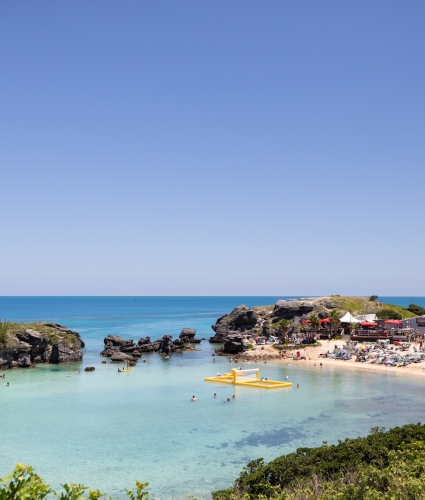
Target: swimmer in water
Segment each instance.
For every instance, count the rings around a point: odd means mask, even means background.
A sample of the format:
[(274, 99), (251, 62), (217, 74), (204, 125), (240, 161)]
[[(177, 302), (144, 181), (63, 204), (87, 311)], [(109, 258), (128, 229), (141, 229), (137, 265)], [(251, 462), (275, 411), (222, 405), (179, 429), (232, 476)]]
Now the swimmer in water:
[(226, 398), (226, 402), (230, 402), (230, 398)]
[(298, 388), (300, 388), (300, 384), (298, 382), (297, 387)]
[(9, 382), (8, 383), (7, 381), (6, 386), (9, 386)]
[(69, 374), (68, 373), (68, 377), (71, 377), (73, 375)]
[(286, 380), (290, 378), (289, 377), (286, 373), (285, 378)]
[(234, 396), (233, 394), (232, 399), (235, 399), (235, 395)]
[(197, 399), (194, 394), (191, 399), (191, 401), (196, 401)]
[(214, 393), (214, 397), (216, 397), (216, 393)]

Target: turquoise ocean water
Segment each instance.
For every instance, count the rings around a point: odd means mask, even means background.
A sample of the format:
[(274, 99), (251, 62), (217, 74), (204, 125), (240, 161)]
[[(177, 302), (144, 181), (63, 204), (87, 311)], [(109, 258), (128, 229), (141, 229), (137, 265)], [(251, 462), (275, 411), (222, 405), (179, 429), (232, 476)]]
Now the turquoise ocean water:
[[(116, 364), (101, 364), (99, 354), (106, 334), (116, 334), (136, 340), (142, 336), (160, 337), (165, 334), (177, 336), (183, 327), (197, 328), (197, 336), (208, 337), (213, 333), (210, 327), (218, 317), (240, 304), (249, 306), (271, 304), (281, 297), (0, 297), (0, 317), (16, 321), (48, 320), (60, 323), (80, 332), (88, 350), (82, 363), (64, 366), (40, 365), (35, 369), (6, 371), (6, 380), (0, 383), (0, 476), (10, 473), (16, 461), (32, 464), (47, 481), (56, 486), (66, 481), (81, 482), (108, 492), (116, 498), (124, 498), (123, 488), (132, 486), (135, 480), (148, 481), (152, 498), (186, 498), (190, 494), (209, 499), (209, 492), (229, 486), (245, 464), (254, 458), (263, 457), (268, 460), (301, 446), (310, 446), (367, 433), (374, 426), (388, 427), (424, 420), (424, 381), (395, 370), (374, 374), (353, 370), (271, 363), (258, 365), (265, 377), (282, 380), (287, 373), (293, 383), (301, 383), (301, 389), (295, 388), (269, 391), (251, 388), (238, 388), (204, 382), (203, 378), (226, 370), (230, 363), (223, 357), (212, 363), (213, 346), (206, 342), (200, 344), (199, 351), (173, 355), (168, 361), (155, 354), (143, 356), (150, 362), (140, 362), (131, 374), (118, 373)], [(405, 305), (413, 302), (425, 306), (424, 297), (381, 297), (384, 301)], [(96, 372), (78, 374), (86, 365), (95, 365)], [(225, 397), (236, 394), (236, 399), (226, 404)], [(199, 399), (194, 404), (189, 400), (193, 394)]]

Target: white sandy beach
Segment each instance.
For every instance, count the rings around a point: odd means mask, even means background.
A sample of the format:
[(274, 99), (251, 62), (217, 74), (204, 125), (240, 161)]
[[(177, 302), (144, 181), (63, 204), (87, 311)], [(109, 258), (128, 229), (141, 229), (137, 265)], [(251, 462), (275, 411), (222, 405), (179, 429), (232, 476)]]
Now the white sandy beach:
[[(353, 369), (374, 372), (382, 372), (402, 374), (416, 376), (425, 376), (425, 362), (423, 362), (402, 367), (393, 367), (384, 365), (374, 364), (370, 362), (356, 362), (355, 358), (348, 360), (341, 360), (324, 358), (319, 355), (325, 353), (329, 350), (332, 352), (336, 346), (341, 347), (346, 344), (344, 340), (333, 340), (329, 341), (325, 340), (320, 347), (300, 347), (301, 359), (292, 359), (298, 350), (293, 349), (286, 351), (278, 351), (272, 345), (260, 346), (256, 346), (254, 350), (247, 351), (237, 358), (241, 360), (252, 361), (256, 359), (263, 360), (282, 362), (286, 363), (291, 362), (308, 365), (315, 365), (320, 367), (320, 362), (324, 366), (333, 367), (343, 369)], [(402, 354), (413, 353), (413, 349), (411, 346), (410, 351), (406, 351)]]

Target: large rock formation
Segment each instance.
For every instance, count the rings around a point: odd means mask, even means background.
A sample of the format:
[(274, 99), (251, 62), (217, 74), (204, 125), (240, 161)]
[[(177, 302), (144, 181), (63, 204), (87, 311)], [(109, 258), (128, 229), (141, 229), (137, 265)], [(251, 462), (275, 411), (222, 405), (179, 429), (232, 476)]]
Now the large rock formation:
[(209, 339), (210, 342), (215, 343), (223, 343), (227, 337), (232, 334), (244, 332), (248, 332), (256, 326), (259, 320), (259, 316), (255, 310), (247, 309), (245, 305), (242, 305), (235, 308), (230, 314), (220, 317), (212, 327), (215, 333), (215, 335)]
[(309, 313), (313, 311), (315, 306), (312, 302), (295, 300), (278, 300), (274, 306), (273, 315), (285, 319), (290, 320), (298, 316), (302, 316)]
[(31, 367), (38, 363), (50, 363), (54, 364), (78, 362), (82, 360), (83, 354), (81, 349), (84, 347), (84, 343), (79, 334), (59, 324), (44, 322), (45, 323), (17, 324), (12, 324), (8, 327), (6, 338), (0, 346), (0, 369), (5, 369), (19, 367)]

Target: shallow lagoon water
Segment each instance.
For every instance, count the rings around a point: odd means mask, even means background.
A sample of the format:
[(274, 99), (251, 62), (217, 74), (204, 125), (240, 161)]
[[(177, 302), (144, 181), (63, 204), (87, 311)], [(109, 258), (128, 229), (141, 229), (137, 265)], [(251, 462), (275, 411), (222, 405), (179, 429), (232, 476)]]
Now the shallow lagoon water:
[[(131, 487), (136, 479), (149, 482), (152, 498), (186, 498), (189, 494), (208, 499), (210, 491), (229, 486), (247, 462), (260, 456), (268, 460), (302, 446), (310, 446), (367, 433), (374, 426), (388, 427), (421, 421), (424, 409), (422, 378), (405, 376), (402, 372), (373, 373), (292, 363), (289, 367), (279, 362), (243, 364), (245, 368), (259, 367), (266, 378), (283, 380), (287, 373), (294, 388), (273, 390), (238, 387), (204, 382), (203, 378), (229, 369), (229, 359), (219, 357), (212, 363), (213, 346), (204, 341), (199, 347), (200, 351), (174, 355), (168, 361), (155, 354), (145, 356), (132, 373), (117, 373), (117, 364), (102, 364), (98, 355), (105, 335), (112, 333), (135, 339), (147, 335), (156, 338), (168, 333), (177, 336), (182, 327), (196, 327), (198, 336), (211, 336), (210, 325), (222, 314), (242, 303), (252, 305), (273, 303), (277, 297), (244, 297), (212, 298), (0, 298), (0, 315), (15, 320), (47, 319), (61, 323), (80, 332), (87, 344), (88, 353), (81, 364), (62, 366), (41, 365), (34, 369), (6, 371), (6, 382), (0, 383), (0, 409), (1, 425), (0, 475), (11, 472), (15, 461), (32, 464), (47, 481), (56, 486), (65, 481), (81, 482), (120, 498), (124, 487)], [(77, 374), (86, 365), (95, 365), (96, 372)], [(224, 399), (234, 394), (237, 398), (228, 403)], [(190, 402), (191, 395), (196, 395), (198, 401)]]

